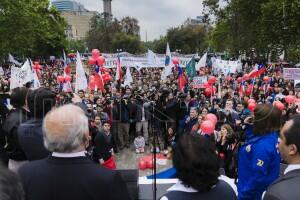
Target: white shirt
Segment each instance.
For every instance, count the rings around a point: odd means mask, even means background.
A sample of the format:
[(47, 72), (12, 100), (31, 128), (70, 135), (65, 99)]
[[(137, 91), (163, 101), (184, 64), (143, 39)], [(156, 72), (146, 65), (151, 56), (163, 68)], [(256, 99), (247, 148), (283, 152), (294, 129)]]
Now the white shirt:
[(53, 152), (52, 155), (54, 157), (66, 158), (81, 157), (85, 157), (86, 155), (85, 156), (86, 151), (79, 151), (81, 152), (69, 153), (65, 153)]
[[(180, 180), (179, 182), (174, 185), (167, 190), (168, 191), (179, 191), (191, 193), (198, 192), (197, 190), (191, 187), (186, 187), (185, 184), (184, 186)], [(225, 181), (226, 183), (230, 185), (230, 186), (234, 191), (237, 196), (237, 188), (234, 182), (234, 180), (229, 178), (229, 177), (221, 175), (218, 179), (221, 180)], [(168, 198), (164, 196), (160, 199), (163, 200), (168, 200)], [(214, 185), (213, 187), (215, 187)]]
[(286, 174), (291, 171), (295, 170), (300, 169), (300, 164), (289, 164), (291, 165), (287, 165), (289, 166), (285, 169), (284, 174)]

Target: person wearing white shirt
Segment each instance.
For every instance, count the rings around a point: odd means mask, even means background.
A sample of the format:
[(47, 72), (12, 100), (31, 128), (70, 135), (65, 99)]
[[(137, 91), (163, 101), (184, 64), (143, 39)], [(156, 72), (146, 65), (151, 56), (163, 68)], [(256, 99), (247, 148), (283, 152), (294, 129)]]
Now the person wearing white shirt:
[(263, 200), (292, 200), (300, 198), (300, 192), (299, 188), (300, 180), (300, 115), (296, 115), (286, 122), (282, 129), (280, 134), (279, 143), (278, 147), (283, 160), (289, 165), (284, 171), (284, 175), (279, 178), (273, 183), (269, 187), (262, 197)]

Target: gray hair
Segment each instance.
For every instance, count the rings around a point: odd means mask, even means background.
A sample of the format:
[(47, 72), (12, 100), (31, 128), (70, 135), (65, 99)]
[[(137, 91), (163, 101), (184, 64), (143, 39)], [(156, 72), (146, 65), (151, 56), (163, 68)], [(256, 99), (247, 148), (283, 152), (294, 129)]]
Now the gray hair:
[(73, 152), (79, 149), (81, 145), (86, 142), (85, 134), (89, 132), (88, 123), (88, 119), (85, 115), (82, 109), (77, 106), (69, 104), (54, 110), (47, 114), (43, 122), (43, 127), (44, 144), (46, 148), (51, 152), (55, 152), (68, 153)]

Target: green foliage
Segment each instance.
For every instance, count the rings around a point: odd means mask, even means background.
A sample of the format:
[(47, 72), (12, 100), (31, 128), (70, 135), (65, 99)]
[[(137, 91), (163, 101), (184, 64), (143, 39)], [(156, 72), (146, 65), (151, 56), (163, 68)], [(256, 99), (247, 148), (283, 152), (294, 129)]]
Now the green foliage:
[(227, 50), (232, 54), (237, 55), (241, 52), (245, 52), (249, 55), (254, 48), (255, 54), (259, 56), (266, 57), (271, 52), (277, 53), (285, 49), (286, 55), (290, 55), (294, 57), (292, 59), (297, 58), (297, 54), (300, 43), (299, 37), (298, 36), (300, 32), (299, 25), (300, 27), (300, 0), (235, 0), (227, 1), (227, 6), (220, 8), (218, 0), (205, 0), (204, 4), (208, 10), (208, 14), (214, 17), (217, 21), (215, 29), (210, 35), (210, 46), (216, 51), (222, 51)]
[(138, 36), (134, 35), (129, 35), (125, 33), (121, 32), (114, 34), (114, 36), (112, 42), (112, 49), (123, 49), (123, 51), (126, 51), (132, 53), (140, 53), (142, 50), (142, 48), (140, 40)]
[(188, 26), (186, 27), (182, 27), (172, 28), (168, 30), (167, 35), (167, 39), (174, 50), (175, 49), (181, 49), (181, 53), (189, 53), (202, 52), (206, 51), (206, 50), (208, 46), (207, 42), (208, 36), (208, 27), (204, 26)]
[(65, 47), (66, 39), (64, 31), (65, 29), (66, 23), (55, 8), (49, 8), (49, 0), (20, 0), (16, 1), (6, 0), (0, 0), (0, 47), (0, 57), (5, 57), (9, 53), (13, 53), (20, 57), (31, 57), (57, 55)]
[(122, 49), (131, 53), (139, 53), (144, 50), (142, 44), (140, 40), (139, 33), (140, 28), (138, 22), (135, 18), (126, 17), (118, 21), (116, 18), (111, 21), (107, 21), (103, 13), (93, 17), (91, 20), (91, 29), (88, 33), (87, 39), (86, 39), (89, 49), (97, 48), (104, 52), (116, 52), (117, 49)]
[(67, 46), (67, 51), (73, 51), (84, 52), (88, 49), (87, 48), (85, 41), (81, 40), (69, 40)]

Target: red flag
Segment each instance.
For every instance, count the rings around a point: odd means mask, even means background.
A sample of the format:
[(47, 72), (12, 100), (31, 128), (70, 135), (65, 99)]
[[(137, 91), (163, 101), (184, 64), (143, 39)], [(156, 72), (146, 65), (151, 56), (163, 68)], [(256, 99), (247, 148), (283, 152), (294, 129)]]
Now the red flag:
[(178, 87), (180, 91), (184, 91), (183, 90), (187, 82), (184, 75), (182, 68), (178, 66)]

